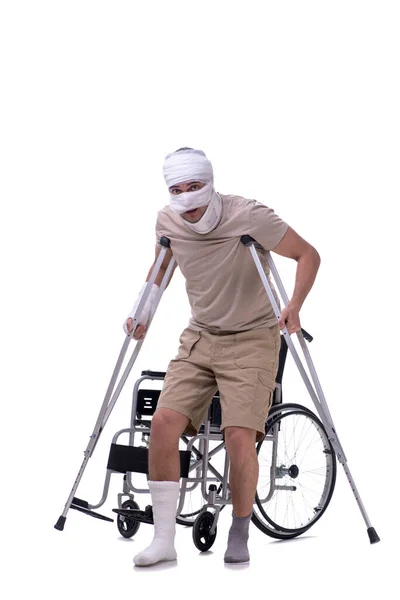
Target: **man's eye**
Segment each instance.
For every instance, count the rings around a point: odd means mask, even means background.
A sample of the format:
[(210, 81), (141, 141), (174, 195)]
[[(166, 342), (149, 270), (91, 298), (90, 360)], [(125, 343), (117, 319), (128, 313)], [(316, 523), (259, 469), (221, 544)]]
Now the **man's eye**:
[(199, 189), (199, 185), (197, 184), (195, 184), (191, 186), (190, 189), (192, 191), (197, 191)]
[(171, 193), (174, 195), (177, 195), (181, 193), (181, 190), (177, 189), (173, 189)]

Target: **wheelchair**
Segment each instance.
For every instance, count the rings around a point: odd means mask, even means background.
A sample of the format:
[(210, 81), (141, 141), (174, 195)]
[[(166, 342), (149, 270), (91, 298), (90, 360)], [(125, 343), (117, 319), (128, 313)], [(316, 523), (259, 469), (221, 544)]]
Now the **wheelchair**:
[[(259, 477), (252, 518), (254, 525), (267, 535), (277, 539), (289, 539), (304, 533), (322, 516), (332, 498), (336, 477), (336, 463), (335, 454), (322, 423), (312, 411), (302, 405), (282, 402), (282, 377), (288, 348), (282, 335), (279, 364), (272, 404), (265, 426), (265, 436), (256, 446), (259, 464)], [(178, 524), (191, 527), (194, 545), (201, 551), (207, 551), (215, 542), (220, 511), (231, 502), (229, 483), (229, 458), (226, 452), (221, 426), (221, 407), (218, 391), (212, 399), (205, 420), (196, 436), (181, 435), (180, 442), (181, 485), (176, 520)], [(119, 533), (125, 538), (131, 538), (137, 533), (141, 523), (154, 523), (150, 504), (141, 510), (136, 497), (149, 492), (146, 482), (148, 470), (148, 450), (152, 416), (156, 409), (161, 390), (142, 386), (149, 380), (163, 383), (165, 372), (143, 371), (134, 386), (130, 427), (120, 430), (113, 435), (108, 461), (103, 496), (98, 504), (86, 507), (91, 511), (100, 507), (107, 498), (111, 475), (115, 473), (123, 474), (123, 491), (118, 494), (117, 525)], [(124, 434), (130, 439), (127, 445), (118, 442)], [(140, 437), (140, 445), (135, 441)]]

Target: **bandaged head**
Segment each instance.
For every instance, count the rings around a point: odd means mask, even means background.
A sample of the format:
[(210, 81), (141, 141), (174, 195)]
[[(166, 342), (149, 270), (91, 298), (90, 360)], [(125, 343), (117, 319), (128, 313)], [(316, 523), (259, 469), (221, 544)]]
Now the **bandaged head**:
[(172, 212), (179, 214), (207, 205), (207, 209), (199, 221), (192, 223), (184, 219), (187, 226), (198, 233), (206, 234), (213, 230), (219, 223), (222, 212), (222, 202), (219, 196), (215, 191), (213, 185), (213, 171), (211, 163), (207, 158), (203, 151), (185, 148), (166, 156), (163, 168), (164, 176), (168, 188), (191, 181), (198, 181), (206, 184), (200, 190), (170, 195), (170, 208)]

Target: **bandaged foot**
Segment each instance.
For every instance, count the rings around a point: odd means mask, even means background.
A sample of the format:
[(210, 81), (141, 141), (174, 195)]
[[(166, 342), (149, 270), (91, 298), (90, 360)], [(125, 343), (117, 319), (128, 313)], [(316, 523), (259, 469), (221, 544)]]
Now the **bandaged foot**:
[(177, 554), (174, 545), (176, 525), (176, 513), (180, 487), (179, 482), (169, 481), (149, 481), (148, 483), (152, 501), (154, 524), (154, 535), (152, 543), (144, 550), (135, 556), (133, 560), (136, 566), (149, 566), (164, 561), (171, 561), (176, 560)]
[(249, 526), (251, 518), (251, 514), (247, 517), (237, 517), (232, 513), (233, 518), (231, 527), (229, 532), (227, 549), (224, 556), (225, 563), (248, 563), (250, 558), (247, 545), (249, 534)]

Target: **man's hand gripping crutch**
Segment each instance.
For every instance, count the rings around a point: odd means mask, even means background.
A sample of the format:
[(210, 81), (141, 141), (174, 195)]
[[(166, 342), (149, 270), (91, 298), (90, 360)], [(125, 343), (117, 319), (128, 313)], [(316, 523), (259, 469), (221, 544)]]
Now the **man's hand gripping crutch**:
[[(167, 249), (157, 274), (148, 292), (148, 284), (160, 253), (160, 246), (157, 245), (155, 262), (150, 269), (145, 282), (132, 309), (122, 326), (127, 335), (131, 335), (135, 340), (143, 340), (147, 332), (150, 320), (153, 316), (157, 307), (164, 289), (168, 286), (177, 263), (173, 260), (171, 249)], [(169, 275), (166, 279), (160, 294), (160, 290), (169, 265), (170, 267)], [(146, 293), (148, 293), (144, 302), (142, 302), (143, 298)]]

